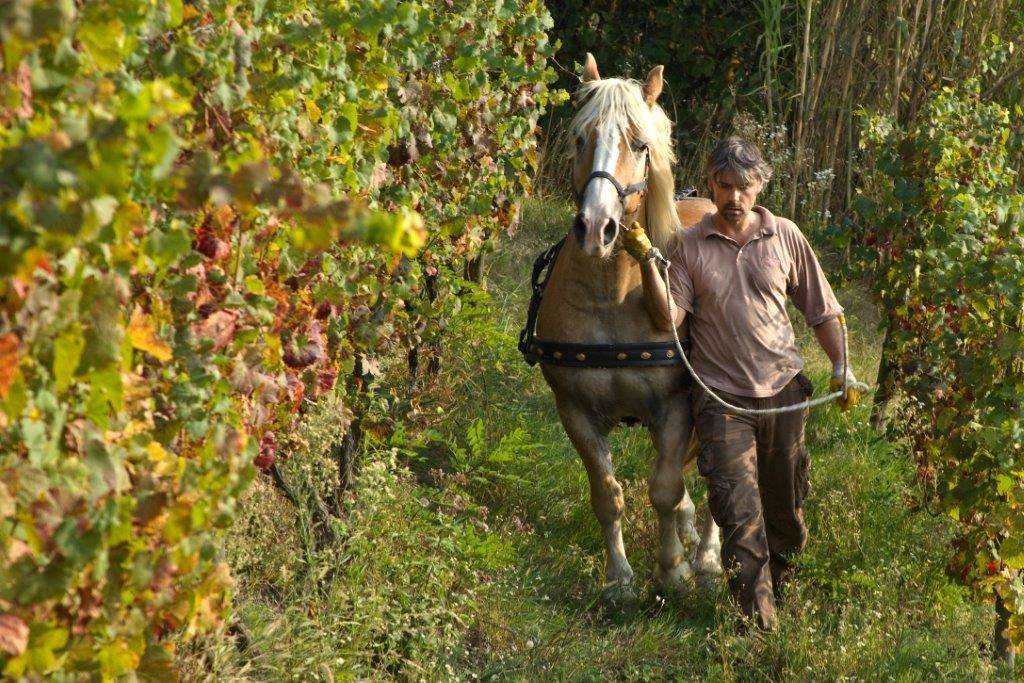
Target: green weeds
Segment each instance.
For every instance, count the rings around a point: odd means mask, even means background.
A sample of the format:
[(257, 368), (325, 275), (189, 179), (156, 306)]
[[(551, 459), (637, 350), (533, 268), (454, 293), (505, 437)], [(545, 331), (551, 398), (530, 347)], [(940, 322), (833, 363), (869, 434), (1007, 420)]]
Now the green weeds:
[[(584, 470), (564, 434), (538, 369), (523, 365), (514, 348), (528, 293), (528, 267), (535, 253), (558, 237), (568, 206), (527, 203), (522, 231), (488, 262), (484, 292), (457, 318), (437, 381), (439, 417), (424, 437), (401, 436), (364, 453), (348, 514), (340, 525), (338, 546), (306, 554), (289, 504), (267, 486), (257, 486), (244, 503), (241, 517), (228, 542), (237, 582), (238, 618), (249, 640), (213, 639), (190, 656), (222, 677), (329, 679), (339, 675), (404, 678), (571, 679), (833, 680), (838, 679), (973, 680), (997, 677), (984, 650), (991, 634), (991, 611), (977, 606), (944, 573), (950, 525), (922, 511), (910, 511), (912, 465), (898, 448), (879, 439), (867, 425), (867, 405), (842, 414), (832, 407), (812, 413), (806, 432), (812, 456), (812, 491), (806, 509), (811, 538), (782, 611), (781, 628), (774, 634), (736, 633), (736, 615), (723, 588), (712, 596), (695, 591), (663, 600), (644, 590), (632, 616), (603, 607), (599, 598), (604, 557), (597, 524), (591, 513)], [(645, 497), (652, 450), (643, 431), (625, 428), (614, 434), (615, 461), (626, 494), (625, 542), (640, 585), (648, 584), (656, 550), (655, 517)], [(858, 376), (871, 378), (877, 365), (876, 311), (860, 289), (839, 292), (851, 325), (851, 347)], [(796, 317), (814, 385), (824, 391), (829, 365)], [(687, 480), (704, 515), (702, 482), (691, 472)]]

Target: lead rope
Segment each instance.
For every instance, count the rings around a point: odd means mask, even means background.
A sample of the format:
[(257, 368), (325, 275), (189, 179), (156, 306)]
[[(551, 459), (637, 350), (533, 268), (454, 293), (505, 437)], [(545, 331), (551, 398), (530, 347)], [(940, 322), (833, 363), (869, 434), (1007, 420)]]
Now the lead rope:
[[(699, 385), (715, 402), (728, 409), (742, 414), (757, 415), (778, 414), (812, 408), (846, 396), (847, 392), (850, 387), (848, 367), (848, 344), (847, 329), (844, 315), (840, 314), (839, 319), (842, 333), (843, 353), (843, 389), (815, 399), (809, 399), (797, 404), (782, 407), (768, 408), (748, 408), (732, 405), (717, 395), (711, 388), (707, 386), (694, 369), (682, 347), (675, 325), (671, 324), (671, 307), (669, 303), (669, 313), (670, 325), (676, 350), (689, 372)], [(668, 274), (671, 263), (657, 249), (653, 249), (652, 257), (656, 260), (659, 266), (665, 288), (667, 303), (670, 296)]]

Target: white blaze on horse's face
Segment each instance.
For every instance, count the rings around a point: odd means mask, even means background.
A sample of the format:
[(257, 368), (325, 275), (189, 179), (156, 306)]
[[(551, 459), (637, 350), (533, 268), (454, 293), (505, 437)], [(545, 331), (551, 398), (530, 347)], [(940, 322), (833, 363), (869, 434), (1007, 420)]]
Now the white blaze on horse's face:
[[(592, 177), (581, 200), (576, 220), (577, 239), (581, 238), (582, 250), (589, 255), (603, 258), (610, 255), (617, 236), (619, 223), (623, 217), (623, 206), (615, 187), (608, 179), (597, 177)], [(593, 162), (588, 177), (595, 172), (603, 172), (615, 176), (618, 169), (621, 152), (621, 134), (613, 125), (595, 131), (594, 138)]]

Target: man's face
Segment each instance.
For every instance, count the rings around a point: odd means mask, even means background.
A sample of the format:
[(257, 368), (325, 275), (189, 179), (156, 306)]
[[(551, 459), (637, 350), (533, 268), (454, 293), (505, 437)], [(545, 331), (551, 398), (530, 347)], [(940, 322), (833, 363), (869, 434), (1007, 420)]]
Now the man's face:
[(738, 224), (742, 223), (755, 204), (758, 194), (763, 188), (763, 182), (758, 178), (746, 184), (734, 171), (729, 170), (718, 173), (710, 182), (710, 188), (712, 192), (712, 198), (721, 217), (728, 222)]

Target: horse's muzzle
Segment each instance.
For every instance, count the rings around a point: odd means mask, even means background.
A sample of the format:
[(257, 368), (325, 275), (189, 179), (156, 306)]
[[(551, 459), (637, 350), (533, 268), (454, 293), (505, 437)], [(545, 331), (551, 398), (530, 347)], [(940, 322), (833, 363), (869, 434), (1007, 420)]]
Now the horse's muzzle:
[[(581, 247), (585, 246), (587, 231), (598, 227), (589, 225), (583, 211), (576, 215), (573, 226), (573, 233), (578, 243)], [(610, 218), (604, 225), (600, 227), (600, 243), (604, 248), (614, 243), (618, 235), (618, 223), (614, 218)]]

